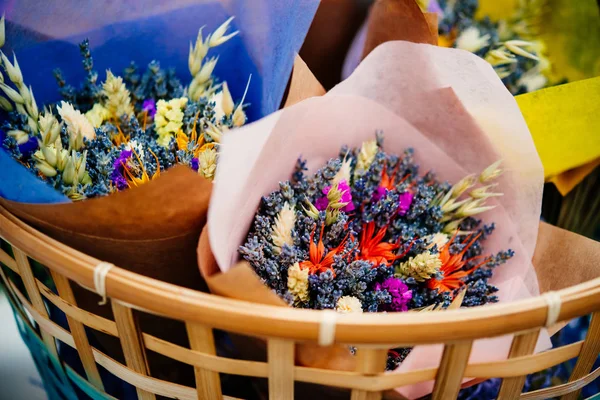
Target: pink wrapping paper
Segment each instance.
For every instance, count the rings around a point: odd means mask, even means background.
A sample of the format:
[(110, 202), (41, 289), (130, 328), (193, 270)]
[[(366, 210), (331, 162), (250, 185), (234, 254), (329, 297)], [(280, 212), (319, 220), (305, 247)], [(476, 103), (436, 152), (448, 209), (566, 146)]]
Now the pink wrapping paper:
[[(342, 145), (360, 146), (363, 141), (373, 139), (376, 130), (383, 130), (385, 136), (384, 147), (387, 152), (400, 153), (407, 147), (413, 147), (422, 171), (434, 170), (441, 179), (455, 182), (470, 173), (477, 173), (502, 157), (506, 171), (499, 181), (499, 189), (506, 194), (496, 200), (497, 207), (481, 216), (485, 222), (496, 222), (497, 230), (485, 243), (486, 253), (512, 248), (516, 254), (512, 260), (496, 270), (492, 283), (499, 287), (499, 299), (503, 302), (527, 298), (539, 294), (537, 279), (531, 261), (537, 235), (543, 180), (542, 167), (526, 125), (513, 98), (486, 62), (467, 52), (405, 42), (390, 42), (376, 48), (347, 80), (338, 85), (323, 97), (309, 99), (231, 133), (224, 139), (208, 217), (210, 245), (220, 269), (225, 273), (238, 259), (237, 247), (243, 243), (261, 198), (278, 187), (278, 182), (289, 179), (298, 156), (306, 158), (310, 174), (337, 155)], [(510, 347), (510, 336), (476, 341), (469, 362), (491, 361), (506, 358)], [(439, 366), (442, 346), (418, 346), (395, 372)], [(432, 386), (431, 382), (396, 389), (405, 397), (414, 398), (430, 393)], [(538, 341), (537, 351), (551, 347), (545, 330)]]

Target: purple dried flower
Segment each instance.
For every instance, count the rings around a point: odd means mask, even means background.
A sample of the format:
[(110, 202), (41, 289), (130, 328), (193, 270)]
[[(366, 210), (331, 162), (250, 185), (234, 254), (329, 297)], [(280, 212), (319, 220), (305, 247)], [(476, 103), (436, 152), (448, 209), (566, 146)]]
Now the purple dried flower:
[(378, 201), (386, 195), (388, 191), (385, 187), (379, 186), (375, 191), (373, 194), (373, 198), (372, 196), (373, 201), (377, 202)]
[(115, 160), (113, 164), (113, 170), (111, 174), (111, 180), (118, 190), (122, 190), (127, 188), (128, 184), (124, 176), (124, 169), (126, 168), (126, 164), (128, 160), (132, 155), (132, 150), (123, 150)]
[(35, 136), (31, 135), (30, 134), (28, 141), (22, 144), (18, 145), (19, 151), (22, 153), (24, 157), (28, 157), (37, 150), (39, 146), (38, 144), (38, 140)]
[(414, 196), (411, 192), (404, 192), (399, 195), (399, 200), (398, 213), (401, 217), (402, 216), (406, 215), (412, 204)]
[(150, 98), (145, 100), (144, 99), (142, 106), (142, 111), (147, 112), (149, 117), (154, 117), (156, 113), (156, 103), (154, 99)]
[(193, 157), (191, 160), (191, 168), (195, 171), (197, 172), (199, 168), (199, 159), (197, 157)]
[[(355, 209), (354, 205), (352, 201), (352, 197), (351, 190), (346, 180), (340, 180), (337, 185), (337, 189), (342, 193), (341, 202), (348, 204), (341, 210), (345, 212), (350, 212)], [(327, 195), (332, 187), (331, 185), (325, 187), (322, 191), (325, 196), (322, 197), (316, 200), (315, 207), (320, 211), (327, 209), (328, 203)]]
[(395, 312), (408, 310), (408, 304), (412, 298), (412, 291), (409, 290), (407, 286), (401, 279), (392, 277), (387, 279), (380, 283), (376, 283), (373, 289), (377, 291), (386, 289), (391, 296), (392, 298), (392, 302), (383, 306), (384, 311), (391, 311)]
[(315, 203), (315, 207), (320, 211), (324, 211), (327, 207), (329, 202), (326, 196), (324, 196), (319, 198), (318, 198)]

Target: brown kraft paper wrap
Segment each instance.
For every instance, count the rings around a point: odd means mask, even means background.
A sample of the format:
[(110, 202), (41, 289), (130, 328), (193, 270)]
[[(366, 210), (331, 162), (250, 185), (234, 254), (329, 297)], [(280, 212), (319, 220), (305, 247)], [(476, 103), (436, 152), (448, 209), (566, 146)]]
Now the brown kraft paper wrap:
[[(144, 185), (104, 197), (64, 204), (31, 204), (14, 202), (0, 199), (0, 204), (12, 213), (40, 231), (65, 244), (100, 260), (112, 263), (133, 272), (170, 283), (198, 290), (205, 290), (206, 286), (198, 272), (195, 251), (200, 233), (205, 223), (212, 183), (185, 166), (176, 166), (162, 174), (159, 178)], [(181, 322), (137, 312), (142, 329), (149, 334), (186, 346), (187, 336), (184, 326)], [(193, 380), (193, 370), (155, 353), (148, 353), (151, 374), (156, 377), (191, 384)], [(110, 304), (99, 306), (99, 296), (73, 283), (72, 285), (79, 306), (89, 311), (107, 318), (113, 318)], [(123, 361), (118, 338), (94, 331), (95, 337), (110, 356)]]

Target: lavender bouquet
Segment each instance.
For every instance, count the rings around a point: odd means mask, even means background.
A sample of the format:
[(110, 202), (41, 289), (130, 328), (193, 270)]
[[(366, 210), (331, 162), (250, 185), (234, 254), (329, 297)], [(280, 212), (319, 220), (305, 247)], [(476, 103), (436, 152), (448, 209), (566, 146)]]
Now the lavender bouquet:
[(231, 17), (205, 38), (201, 28), (194, 44), (190, 46), (188, 66), (192, 81), (184, 87), (172, 69), (163, 70), (158, 62), (152, 61), (142, 73), (133, 61), (120, 77), (107, 70), (104, 82), (99, 82), (87, 39), (80, 44), (83, 68), (86, 72), (86, 80), (78, 87), (72, 86), (65, 81), (60, 70), (54, 70), (63, 101), (47, 104), (42, 112), (38, 107), (32, 88), (25, 83), (15, 54), (12, 64), (5, 54), (1, 52), (2, 64), (8, 78), (0, 87), (6, 97), (0, 97), (0, 105), (7, 115), (0, 132), (3, 148), (16, 160), (71, 200), (78, 200), (105, 195), (146, 183), (160, 176), (161, 171), (182, 163), (211, 181), (214, 176), (217, 158), (217, 147), (224, 132), (231, 128), (243, 125), (246, 121), (244, 97), (235, 104), (226, 81), (220, 81), (213, 73), (219, 57), (208, 58), (209, 51), (225, 43), (240, 32), (229, 32)]
[[(386, 153), (383, 148), (383, 135), (378, 135), (377, 139), (366, 142), (359, 148), (342, 148), (338, 157), (330, 160), (312, 176), (304, 175), (305, 161), (299, 158), (292, 180), (280, 183), (280, 189), (263, 198), (246, 241), (239, 249), (244, 259), (248, 261), (263, 282), (290, 305), (298, 308), (333, 309), (342, 313), (383, 312), (400, 312), (446, 308), (454, 301), (456, 306), (477, 306), (497, 301), (497, 288), (488, 282), (495, 268), (510, 259), (514, 253), (510, 249), (494, 254), (485, 254), (484, 241), (494, 230), (494, 224), (484, 225), (474, 217), (493, 208), (485, 200), (502, 194), (493, 191), (495, 178), (501, 174), (498, 161), (486, 169), (478, 176), (470, 175), (452, 185), (437, 180), (433, 172), (420, 173), (410, 148), (400, 155)], [(397, 349), (389, 352), (388, 368), (393, 370), (406, 354), (405, 350)]]

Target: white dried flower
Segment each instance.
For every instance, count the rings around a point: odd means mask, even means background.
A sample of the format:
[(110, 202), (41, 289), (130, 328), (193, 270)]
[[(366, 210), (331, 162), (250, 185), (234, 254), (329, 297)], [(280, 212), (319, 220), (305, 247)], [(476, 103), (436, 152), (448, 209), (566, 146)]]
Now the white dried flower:
[(524, 48), (535, 48), (535, 43), (522, 40), (509, 40), (504, 43), (504, 46), (510, 51), (515, 54), (528, 58), (535, 60), (539, 60), (539, 58), (534, 54), (525, 50)]
[(26, 143), (29, 139), (29, 138), (28, 134), (24, 131), (20, 130), (11, 130), (7, 132), (6, 131), (7, 136), (12, 137), (16, 141), (18, 145)]
[(95, 128), (99, 128), (104, 121), (108, 120), (111, 116), (110, 112), (103, 105), (99, 103), (95, 103), (93, 107), (85, 114), (86, 117)]
[(363, 143), (357, 158), (357, 162), (354, 173), (355, 177), (359, 176), (367, 171), (374, 159), (376, 155), (378, 150), (378, 146), (376, 140), (371, 140)]
[(352, 160), (345, 157), (342, 162), (342, 164), (339, 170), (334, 177), (332, 181), (332, 186), (336, 186), (340, 181), (344, 180), (349, 184), (350, 184), (351, 174), (351, 164)]
[(215, 93), (211, 96), (210, 101), (215, 103), (214, 110), (214, 116), (216, 121), (220, 121), (225, 116), (230, 116), (234, 109), (234, 103), (226, 82), (224, 82), (222, 86), (222, 90)]
[(40, 160), (42, 161), (37, 161), (35, 164), (35, 168), (45, 176), (48, 177), (52, 177), (57, 175), (57, 170), (46, 162), (47, 161)]
[(491, 184), (493, 185), (489, 185), (477, 188), (472, 190), (469, 194), (470, 197), (476, 199), (485, 199), (491, 197), (496, 197), (504, 195), (502, 194), (504, 193), (491, 192), (487, 191), (490, 189), (498, 185), (496, 184)]
[(351, 313), (363, 313), (362, 305), (359, 299), (353, 296), (343, 296), (338, 299), (336, 306), (336, 311), (344, 314)]
[(495, 208), (497, 206), (484, 206), (485, 199), (476, 199), (478, 200), (473, 200), (460, 207), (456, 212), (455, 217), (458, 218), (463, 218), (473, 216), (490, 210)]
[(202, 33), (203, 27), (201, 27), (198, 32), (196, 41), (194, 45), (190, 42), (189, 49), (188, 61), (188, 65), (191, 75), (194, 76), (200, 71), (201, 65), (203, 59), (206, 55), (209, 48), (207, 43), (203, 41)]
[(404, 277), (411, 277), (420, 282), (430, 279), (438, 273), (442, 264), (438, 254), (434, 254), (428, 251), (426, 251), (413, 257), (410, 257), (409, 260), (401, 264), (397, 269), (397, 273)]
[(13, 52), (13, 63), (12, 65), (6, 56), (3, 52), (0, 52), (1, 59), (7, 73), (11, 81), (18, 87), (23, 84), (23, 77), (15, 54)]
[(246, 122), (247, 118), (245, 113), (242, 108), (241, 103), (235, 110), (233, 114), (232, 121), (233, 126), (235, 127), (239, 127), (243, 126)]
[(446, 234), (439, 232), (434, 234), (426, 236), (424, 239), (428, 244), (427, 243), (427, 248), (429, 249), (436, 245), (438, 249), (439, 249), (446, 244), (449, 240), (449, 236)]
[(502, 160), (498, 160), (486, 168), (479, 176), (479, 181), (484, 184), (492, 181), (502, 174), (503, 170), (499, 167), (502, 162)]
[(280, 254), (284, 244), (293, 245), (292, 231), (294, 227), (296, 218), (295, 212), (287, 201), (277, 215), (275, 223), (272, 227), (271, 237), (275, 254)]
[(217, 28), (207, 39), (209, 47), (215, 47), (220, 45), (226, 42), (233, 37), (237, 35), (240, 31), (236, 31), (228, 35), (225, 34), (230, 24), (234, 17), (230, 17), (230, 18)]
[[(29, 116), (31, 118), (35, 121), (37, 120), (39, 116), (39, 112), (36, 100), (35, 99), (31, 86), (29, 88), (29, 99), (25, 104), (26, 109)], [(37, 130), (37, 124), (35, 124), (36, 132)]]
[(295, 262), (288, 270), (288, 275), (287, 284), (288, 290), (294, 297), (297, 302), (307, 302), (309, 299), (309, 294), (308, 292), (309, 286), (308, 282), (309, 268), (301, 269), (298, 262)]
[(517, 86), (524, 86), (528, 92), (532, 92), (541, 89), (545, 87), (548, 81), (548, 79), (541, 73), (539, 68), (534, 68), (521, 75), (521, 76), (517, 82)]
[(113, 119), (117, 119), (124, 115), (131, 115), (133, 112), (133, 107), (130, 101), (130, 93), (127, 89), (121, 77), (113, 75), (111, 71), (107, 69), (107, 76), (106, 80), (103, 84), (102, 94), (107, 98), (105, 105), (105, 107), (108, 111)]
[(302, 208), (307, 215), (315, 220), (319, 219), (319, 211), (310, 201), (306, 200), (305, 199), (305, 203), (308, 205), (305, 208), (303, 204)]
[(68, 102), (61, 101), (60, 106), (57, 106), (57, 110), (63, 121), (66, 124), (68, 133), (73, 140), (77, 140), (78, 136), (81, 136), (89, 140), (93, 140), (95, 137), (95, 131), (93, 126), (81, 112), (77, 110)]
[(4, 83), (0, 83), (0, 89), (2, 89), (9, 99), (16, 103), (17, 104), (23, 104), (25, 101), (21, 95), (16, 91)]
[(240, 102), (233, 112), (232, 121), (234, 127), (239, 127), (245, 124), (247, 118), (245, 113), (243, 110), (245, 98), (248, 92), (252, 76), (250, 74), (244, 93)]
[(7, 112), (11, 112), (13, 109), (13, 107), (11, 103), (4, 97), (0, 96), (0, 108)]
[(223, 132), (221, 132), (223, 131), (209, 121), (207, 122), (208, 126), (209, 127), (205, 130), (204, 134), (209, 137), (216, 143), (220, 143)]
[(61, 129), (61, 125), (51, 112), (45, 112), (44, 114), (40, 115), (38, 123), (41, 136), (42, 136), (43, 143), (47, 145), (55, 143), (60, 133)]
[(503, 47), (499, 47), (501, 48), (491, 50), (485, 55), (485, 60), (493, 66), (505, 65), (506, 64), (516, 63), (517, 59)]
[(199, 171), (206, 179), (213, 180), (216, 171), (217, 153), (213, 148), (209, 148), (199, 153)]
[(199, 84), (202, 84), (208, 81), (212, 75), (218, 61), (218, 57), (214, 57), (207, 60), (202, 66), (199, 72), (194, 76), (194, 80)]
[(471, 26), (460, 33), (460, 34), (456, 40), (456, 47), (474, 53), (486, 46), (489, 45), (490, 39), (490, 34), (481, 35), (479, 30), (477, 27)]
[(476, 179), (474, 175), (469, 175), (463, 178), (452, 187), (452, 198), (457, 198), (461, 196), (464, 192), (476, 184)]

